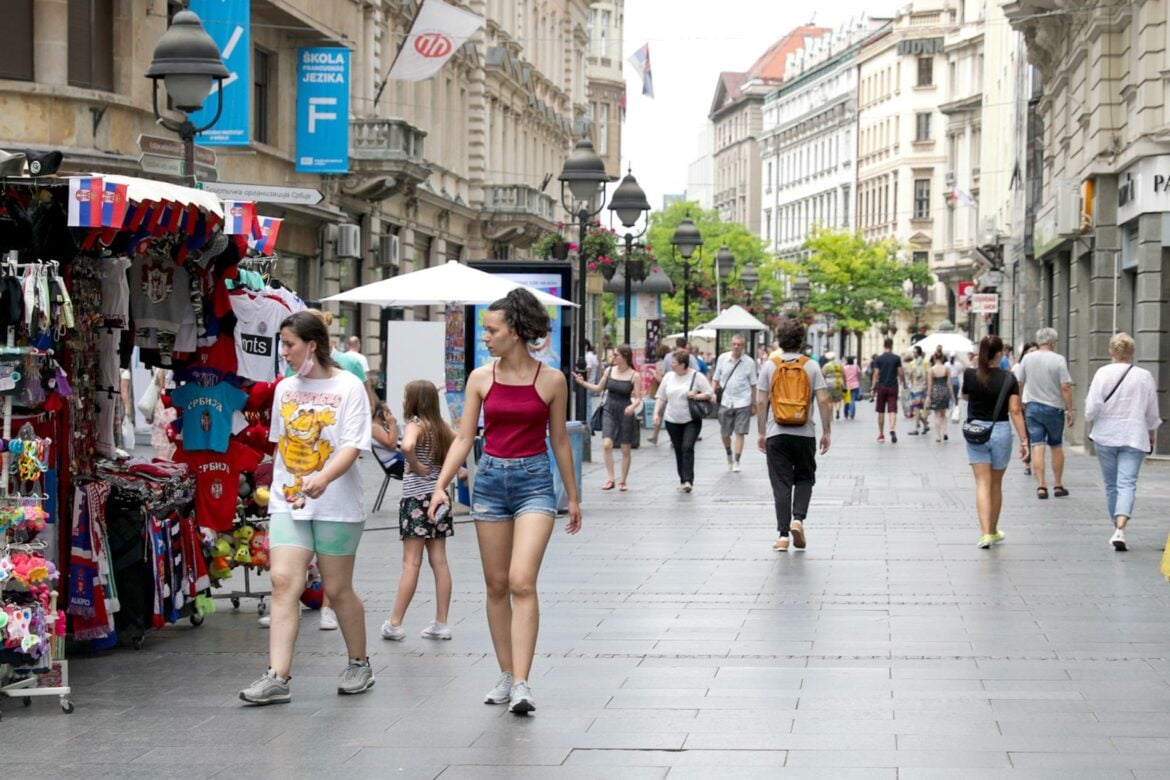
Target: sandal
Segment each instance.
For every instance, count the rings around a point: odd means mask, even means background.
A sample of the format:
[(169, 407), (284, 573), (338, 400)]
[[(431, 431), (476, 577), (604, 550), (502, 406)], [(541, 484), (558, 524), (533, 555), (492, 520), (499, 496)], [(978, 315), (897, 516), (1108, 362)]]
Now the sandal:
[(626, 492), (628, 491), (628, 487), (626, 483), (624, 482), (620, 482), (618, 488), (620, 492)]
[(1058, 485), (1054, 487), (1053, 493), (1055, 497), (1065, 497), (1069, 495), (1069, 491), (1062, 485)]
[(611, 490), (615, 488), (615, 483), (612, 479), (607, 481), (602, 485), (601, 490)]
[(1043, 500), (1048, 498), (1048, 491), (1046, 487), (1037, 487), (1037, 498)]

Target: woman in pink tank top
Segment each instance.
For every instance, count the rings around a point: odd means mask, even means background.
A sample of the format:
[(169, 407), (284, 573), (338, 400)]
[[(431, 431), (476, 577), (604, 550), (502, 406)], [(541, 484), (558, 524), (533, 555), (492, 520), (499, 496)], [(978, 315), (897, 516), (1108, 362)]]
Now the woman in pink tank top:
[(487, 617), (501, 675), (485, 697), (487, 704), (509, 704), (511, 712), (522, 715), (536, 710), (528, 679), (536, 642), (539, 614), (536, 585), (542, 559), (554, 526), (556, 507), (550, 464), (545, 445), (547, 433), (568, 498), (569, 521), (564, 530), (575, 535), (581, 528), (581, 515), (566, 425), (568, 389), (563, 374), (546, 368), (528, 353), (528, 342), (546, 337), (551, 326), (547, 311), (527, 289), (517, 288), (490, 306), (483, 319), (484, 341), (496, 362), (476, 368), (467, 379), (465, 405), (456, 438), (449, 449), (431, 499), (429, 516), (449, 509), (446, 488), (463, 465), (474, 444), (481, 408), (484, 416), (484, 452), (478, 463), (471, 503), (487, 588)]

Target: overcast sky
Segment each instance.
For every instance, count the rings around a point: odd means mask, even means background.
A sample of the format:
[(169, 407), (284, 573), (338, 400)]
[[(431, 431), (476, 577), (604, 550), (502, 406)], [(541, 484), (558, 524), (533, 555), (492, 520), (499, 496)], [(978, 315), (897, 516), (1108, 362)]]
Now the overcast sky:
[[(649, 41), (655, 98), (642, 97), (639, 76), (627, 62), (625, 68), (628, 96), (627, 118), (623, 130), (623, 172), (628, 162), (654, 209), (661, 209), (663, 194), (684, 193), (688, 165), (699, 157), (698, 140), (712, 101), (720, 71), (745, 71), (771, 44), (795, 27), (809, 22), (834, 29), (851, 17), (867, 11), (872, 15), (890, 15), (905, 0), (831, 0), (819, 3), (768, 2), (764, 0), (625, 0), (624, 59)], [(820, 5), (825, 7), (813, 17), (809, 9)]]

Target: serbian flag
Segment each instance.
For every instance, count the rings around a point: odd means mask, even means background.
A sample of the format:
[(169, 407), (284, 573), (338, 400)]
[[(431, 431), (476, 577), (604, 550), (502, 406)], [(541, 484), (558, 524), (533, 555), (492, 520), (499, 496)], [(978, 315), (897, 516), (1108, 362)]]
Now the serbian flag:
[(260, 238), (249, 242), (249, 246), (260, 255), (270, 255), (275, 254), (275, 248), (278, 235), (283, 219), (260, 216), (257, 220), (262, 234)]
[(121, 229), (124, 225), (129, 207), (128, 185), (108, 181), (103, 183), (103, 193), (101, 222), (102, 226), (110, 228)]
[(387, 81), (391, 79), (415, 81), (428, 79), (435, 75), (475, 31), (484, 25), (485, 18), (437, 0), (423, 0), (393, 63), (387, 75)]
[(628, 61), (636, 70), (642, 81), (642, 94), (650, 98), (654, 98), (649, 48), (649, 44), (647, 42), (631, 56)]
[(68, 225), (74, 227), (100, 227), (104, 226), (103, 219), (104, 193), (102, 177), (71, 177), (70, 182), (68, 221)]
[(254, 203), (247, 201), (224, 201), (224, 212), (225, 216), (224, 233), (230, 235), (252, 235), (256, 216)]

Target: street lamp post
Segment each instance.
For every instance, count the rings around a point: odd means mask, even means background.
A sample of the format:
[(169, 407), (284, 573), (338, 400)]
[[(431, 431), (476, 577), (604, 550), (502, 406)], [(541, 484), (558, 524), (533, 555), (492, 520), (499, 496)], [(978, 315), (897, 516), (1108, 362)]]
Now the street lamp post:
[(715, 258), (716, 284), (717, 299), (716, 304), (716, 317), (723, 311), (721, 304), (721, 280), (727, 278), (731, 273), (734, 268), (735, 262), (735, 257), (725, 243), (717, 252)]
[[(586, 288), (587, 260), (584, 247), (589, 220), (598, 214), (604, 206), (605, 185), (612, 179), (605, 170), (604, 161), (597, 155), (591, 142), (587, 138), (577, 142), (573, 151), (566, 160), (558, 178), (562, 186), (562, 206), (577, 219), (579, 230), (578, 253), (578, 278), (577, 347), (576, 370), (584, 374), (585, 370)], [(575, 407), (577, 420), (582, 421), (586, 420), (586, 390), (582, 387), (571, 383), (576, 394)], [(590, 208), (595, 198), (599, 202), (595, 211)]]
[(696, 249), (700, 249), (701, 256), (702, 236), (690, 217), (682, 219), (671, 239), (672, 251), (676, 251), (683, 256), (684, 284), (683, 332), (685, 337), (689, 338), (689, 276), (690, 260)]
[(803, 275), (798, 275), (792, 284), (792, 296), (800, 308), (803, 308), (810, 298), (811, 291), (809, 281), (807, 277)]
[(645, 234), (648, 225), (644, 225), (642, 231), (635, 236), (632, 231), (639, 219), (648, 214), (651, 208), (644, 192), (632, 175), (632, 171), (628, 170), (627, 174), (615, 190), (608, 208), (615, 213), (626, 230), (624, 237), (626, 253), (624, 280), (624, 301), (625, 309), (624, 342), (628, 346), (631, 342), (631, 290), (632, 276), (630, 263), (634, 239)]
[[(184, 10), (175, 14), (171, 25), (159, 40), (154, 50), (152, 61), (145, 74), (153, 83), (153, 111), (159, 125), (178, 134), (184, 145), (184, 177), (191, 186), (196, 183), (194, 153), (194, 137), (213, 126), (221, 116), (223, 104), (222, 86), (230, 74), (223, 62), (217, 45), (203, 27), (199, 18), (194, 12)], [(200, 108), (214, 86), (218, 86), (218, 101), (215, 115), (210, 122), (202, 127), (196, 127), (188, 117)], [(184, 113), (184, 121), (177, 123), (162, 116), (158, 107), (158, 79), (163, 79), (166, 90), (176, 108)]]
[(919, 328), (919, 322), (921, 314), (925, 308), (925, 302), (923, 298), (920, 294), (915, 294), (912, 299), (912, 306), (914, 313), (914, 330), (912, 336), (912, 338), (918, 334)]

